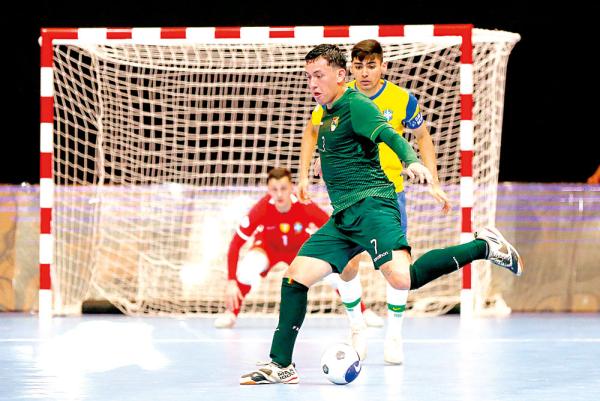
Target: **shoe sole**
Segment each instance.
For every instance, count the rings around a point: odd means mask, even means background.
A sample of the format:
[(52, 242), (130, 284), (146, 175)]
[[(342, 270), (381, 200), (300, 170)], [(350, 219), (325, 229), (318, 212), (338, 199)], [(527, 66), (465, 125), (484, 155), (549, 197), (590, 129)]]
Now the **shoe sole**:
[(296, 377), (292, 377), (294, 378), (290, 378), (288, 381), (276, 382), (272, 382), (265, 380), (266, 381), (256, 382), (251, 380), (249, 381), (243, 381), (245, 382), (240, 381), (240, 385), (253, 385), (274, 384), (298, 384), (300, 380)]
[(495, 228), (491, 227), (486, 227), (487, 230), (492, 232), (509, 246), (510, 251), (516, 255), (517, 259), (517, 272), (512, 272), (517, 276), (521, 276), (523, 272), (524, 268), (524, 262), (518, 252), (510, 242), (506, 240), (504, 236)]

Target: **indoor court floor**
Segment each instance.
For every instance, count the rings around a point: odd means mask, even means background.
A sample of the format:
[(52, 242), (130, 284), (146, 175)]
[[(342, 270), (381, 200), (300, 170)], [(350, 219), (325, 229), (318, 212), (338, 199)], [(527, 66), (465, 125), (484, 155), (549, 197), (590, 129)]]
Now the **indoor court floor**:
[(368, 328), (369, 350), (360, 375), (352, 384), (341, 386), (329, 383), (320, 371), (319, 362), (321, 354), (327, 345), (347, 339), (348, 323), (344, 317), (307, 317), (296, 344), (294, 358), (300, 377), (300, 385), (239, 386), (239, 376), (252, 370), (256, 361), (268, 359), (269, 346), (276, 323), (274, 318), (239, 318), (236, 329), (220, 330), (213, 328), (210, 318), (130, 317), (122, 315), (85, 315), (78, 317), (56, 317), (44, 323), (35, 315), (2, 313), (0, 318), (0, 400), (86, 400), (253, 401), (281, 400), (374, 401), (392, 400), (439, 401), (511, 401), (534, 400), (555, 401), (600, 400), (600, 314), (514, 314), (501, 318), (478, 318), (468, 321), (456, 315), (424, 318), (406, 318), (404, 324), (405, 365), (391, 366), (383, 363), (383, 329)]

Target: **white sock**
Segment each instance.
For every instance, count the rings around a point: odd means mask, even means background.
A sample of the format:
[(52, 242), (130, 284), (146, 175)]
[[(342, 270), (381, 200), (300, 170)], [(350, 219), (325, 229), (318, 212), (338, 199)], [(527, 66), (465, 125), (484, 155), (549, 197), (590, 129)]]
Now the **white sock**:
[(387, 304), (388, 308), (387, 313), (387, 331), (386, 335), (389, 337), (402, 337), (402, 327), (405, 309), (409, 292), (408, 290), (400, 290), (394, 289), (388, 282), (387, 287)]
[(342, 301), (344, 305), (352, 327), (353, 326), (364, 325), (364, 321), (361, 309), (361, 303), (362, 287), (359, 275), (356, 276), (353, 280), (346, 282), (339, 278), (338, 274), (337, 277), (336, 285)]

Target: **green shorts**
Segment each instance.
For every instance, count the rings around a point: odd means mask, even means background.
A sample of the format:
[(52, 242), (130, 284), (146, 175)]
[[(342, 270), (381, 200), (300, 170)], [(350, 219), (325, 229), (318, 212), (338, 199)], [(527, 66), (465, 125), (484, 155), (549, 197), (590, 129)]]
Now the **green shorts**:
[(341, 211), (330, 218), (327, 223), (323, 226), (306, 241), (300, 250), (298, 256), (314, 257), (330, 263), (335, 272), (341, 273), (351, 258), (365, 250), (369, 252), (376, 269), (392, 259), (392, 250), (407, 249), (410, 253), (410, 247), (407, 242), (405, 234), (402, 228), (400, 212), (398, 208), (397, 200), (378, 197), (368, 197)]

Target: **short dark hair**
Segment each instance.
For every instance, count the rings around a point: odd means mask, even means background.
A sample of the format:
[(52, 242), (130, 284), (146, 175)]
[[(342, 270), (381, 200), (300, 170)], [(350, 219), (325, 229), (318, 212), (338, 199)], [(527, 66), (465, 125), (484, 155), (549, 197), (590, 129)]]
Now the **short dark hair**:
[(381, 44), (377, 40), (371, 39), (367, 39), (359, 42), (354, 45), (351, 51), (351, 61), (357, 59), (362, 62), (366, 58), (372, 57), (377, 58), (381, 61), (383, 61), (383, 50)]
[(331, 44), (321, 44), (316, 46), (306, 54), (305, 61), (308, 63), (315, 61), (316, 59), (320, 57), (326, 60), (329, 66), (337, 67), (345, 69), (347, 62), (346, 57), (344, 53), (337, 45)]
[(280, 167), (276, 167), (269, 170), (267, 180), (267, 184), (271, 179), (275, 179), (278, 180), (283, 178), (286, 177), (292, 182), (292, 176), (291, 171), (286, 168)]

